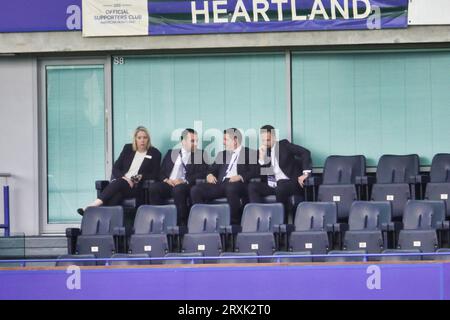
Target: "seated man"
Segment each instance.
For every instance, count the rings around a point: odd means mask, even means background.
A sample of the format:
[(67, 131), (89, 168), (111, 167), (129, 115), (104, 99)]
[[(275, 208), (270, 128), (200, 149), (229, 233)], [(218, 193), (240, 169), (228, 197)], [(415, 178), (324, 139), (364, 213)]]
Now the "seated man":
[(207, 183), (200, 184), (193, 187), (191, 191), (191, 197), (193, 204), (207, 202), (214, 199), (222, 197), (226, 197), (230, 206), (231, 216), (231, 224), (240, 224), (241, 216), (241, 199), (247, 198), (247, 185), (250, 179), (257, 177), (258, 173), (258, 168), (255, 151), (241, 145), (242, 141), (242, 135), (238, 129), (231, 128), (224, 131), (224, 141), (225, 151), (219, 152), (214, 162), (210, 167), (207, 176)]
[(249, 185), (249, 198), (250, 202), (258, 203), (263, 202), (263, 196), (275, 195), (277, 202), (281, 202), (284, 205), (285, 211), (286, 218), (289, 205), (289, 197), (295, 194), (300, 195), (304, 194), (303, 190), (304, 182), (311, 172), (312, 164), (310, 151), (300, 146), (294, 144), (285, 139), (277, 142), (274, 126), (266, 125), (260, 129), (261, 146), (258, 151), (258, 162), (260, 165), (261, 182), (251, 182)]
[(188, 213), (188, 206), (187, 201), (190, 193), (190, 189), (195, 183), (197, 179), (204, 179), (207, 171), (206, 156), (202, 150), (197, 149), (198, 139), (197, 132), (189, 128), (183, 131), (181, 138), (182, 149), (177, 149), (169, 150), (166, 154), (163, 160), (160, 173), (160, 180), (163, 182), (157, 182), (150, 185), (149, 190), (149, 198), (150, 204), (155, 205), (163, 204), (163, 200), (168, 198), (173, 197), (177, 209), (178, 221), (179, 225), (187, 225)]

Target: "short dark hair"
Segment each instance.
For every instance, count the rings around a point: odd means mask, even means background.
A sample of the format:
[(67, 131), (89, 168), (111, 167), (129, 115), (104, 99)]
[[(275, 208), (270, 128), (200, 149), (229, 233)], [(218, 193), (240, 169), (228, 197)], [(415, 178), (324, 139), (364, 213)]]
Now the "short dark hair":
[(275, 134), (275, 128), (273, 126), (269, 125), (265, 125), (260, 128), (260, 132), (266, 132), (272, 134), (272, 133)]
[(185, 139), (189, 133), (193, 134), (197, 134), (197, 133), (194, 129), (190, 128), (185, 128), (187, 129), (183, 130), (181, 137), (181, 140)]
[(225, 129), (223, 133), (232, 136), (232, 137), (237, 139), (240, 144), (242, 141), (242, 133), (236, 128), (227, 128), (229, 129)]

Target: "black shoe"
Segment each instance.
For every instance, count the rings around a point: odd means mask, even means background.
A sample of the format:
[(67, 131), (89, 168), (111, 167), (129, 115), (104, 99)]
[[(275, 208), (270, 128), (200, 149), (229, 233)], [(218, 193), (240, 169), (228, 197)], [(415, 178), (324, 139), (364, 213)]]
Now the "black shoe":
[(78, 215), (79, 213), (82, 217), (84, 214), (84, 209), (80, 208), (77, 209)]

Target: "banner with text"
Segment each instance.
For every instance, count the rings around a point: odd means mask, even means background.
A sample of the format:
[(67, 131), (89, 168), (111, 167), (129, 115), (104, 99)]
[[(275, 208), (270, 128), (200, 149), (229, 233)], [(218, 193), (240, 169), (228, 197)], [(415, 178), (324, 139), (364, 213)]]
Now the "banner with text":
[(147, 0), (83, 0), (82, 5), (83, 37), (108, 36), (121, 36), (144, 35), (148, 35), (148, 4)]
[(407, 16), (408, 6), (408, 0), (165, 0), (149, 0), (149, 35), (220, 33), (234, 33), (288, 31), (337, 30), (366, 29), (406, 28), (408, 24)]

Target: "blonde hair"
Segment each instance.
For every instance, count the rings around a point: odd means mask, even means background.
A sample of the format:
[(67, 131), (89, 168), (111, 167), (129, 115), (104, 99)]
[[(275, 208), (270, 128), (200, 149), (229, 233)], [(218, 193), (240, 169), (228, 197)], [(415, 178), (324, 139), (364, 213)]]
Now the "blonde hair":
[(133, 140), (132, 145), (133, 151), (137, 151), (138, 148), (137, 147), (136, 139), (137, 135), (139, 132), (143, 132), (147, 135), (148, 139), (146, 150), (147, 150), (152, 146), (151, 143), (151, 139), (149, 131), (143, 126), (138, 126), (135, 130), (133, 136)]

